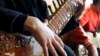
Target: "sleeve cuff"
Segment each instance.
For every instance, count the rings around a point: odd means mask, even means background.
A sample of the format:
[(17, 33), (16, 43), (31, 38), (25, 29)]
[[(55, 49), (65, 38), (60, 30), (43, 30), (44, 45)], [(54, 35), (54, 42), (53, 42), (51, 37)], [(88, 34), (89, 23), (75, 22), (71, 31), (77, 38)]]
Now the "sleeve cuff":
[(20, 14), (16, 16), (12, 23), (11, 30), (13, 32), (20, 32), (20, 33), (24, 31), (23, 28), (24, 23), (27, 18), (28, 15), (24, 14)]

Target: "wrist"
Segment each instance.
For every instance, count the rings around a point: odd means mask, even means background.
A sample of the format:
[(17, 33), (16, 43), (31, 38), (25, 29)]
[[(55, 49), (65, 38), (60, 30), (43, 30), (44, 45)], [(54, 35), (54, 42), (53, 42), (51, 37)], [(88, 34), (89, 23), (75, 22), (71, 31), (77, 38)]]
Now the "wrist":
[(36, 29), (36, 23), (38, 22), (35, 22), (39, 20), (37, 18), (32, 16), (28, 16), (24, 24), (24, 30), (27, 31), (32, 32), (30, 31), (35, 31)]

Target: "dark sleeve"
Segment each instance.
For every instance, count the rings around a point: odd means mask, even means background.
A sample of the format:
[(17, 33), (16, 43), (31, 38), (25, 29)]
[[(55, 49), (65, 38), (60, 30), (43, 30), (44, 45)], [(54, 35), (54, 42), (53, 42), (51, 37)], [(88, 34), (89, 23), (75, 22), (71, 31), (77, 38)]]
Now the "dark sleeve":
[(75, 17), (73, 16), (72, 16), (68, 23), (67, 23), (59, 35), (62, 35), (71, 31), (77, 28), (78, 26), (79, 28), (79, 22), (77, 22)]
[(6, 8), (0, 7), (0, 30), (8, 32), (22, 32), (23, 30), (23, 26), (25, 19), (26, 21), (27, 15), (21, 13), (16, 11), (11, 10)]
[(40, 15), (42, 15), (44, 19), (48, 19), (49, 18), (49, 14), (46, 2), (44, 1), (43, 0), (43, 5), (41, 13), (43, 13)]

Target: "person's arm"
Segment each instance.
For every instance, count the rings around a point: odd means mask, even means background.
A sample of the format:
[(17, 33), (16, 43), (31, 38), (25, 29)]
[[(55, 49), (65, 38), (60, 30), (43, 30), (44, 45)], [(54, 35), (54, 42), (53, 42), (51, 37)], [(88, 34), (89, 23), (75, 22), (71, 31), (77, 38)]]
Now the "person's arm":
[[(66, 43), (70, 40), (71, 42), (69, 43), (78, 44), (84, 45), (84, 48), (85, 46), (88, 52), (88, 56), (98, 56), (98, 54), (97, 50), (95, 46), (86, 34), (82, 27), (80, 26), (76, 28), (68, 33), (63, 35), (62, 38), (63, 42)], [(70, 38), (73, 37), (75, 38)]]
[(98, 53), (96, 48), (94, 44), (93, 43), (86, 34), (82, 27), (80, 25), (79, 29), (80, 27), (81, 33), (84, 33), (80, 36), (83, 37), (83, 41), (82, 39), (83, 42), (82, 43), (86, 48), (88, 51), (88, 56), (98, 56)]
[(93, 43), (89, 43), (91, 44), (89, 46), (85, 46), (88, 51), (88, 56), (99, 56), (98, 53), (97, 49)]
[(61, 37), (59, 37), (52, 31), (43, 23), (37, 18), (36, 17), (28, 16), (27, 19), (24, 24), (24, 30), (31, 32), (31, 33), (40, 44), (42, 46), (45, 56), (48, 56), (48, 51), (50, 51), (52, 55), (53, 56), (58, 56), (57, 52), (56, 51), (56, 50), (61, 53), (62, 56), (67, 56), (67, 55), (63, 49), (62, 45), (59, 43), (62, 42), (60, 38)]
[(98, 56), (98, 53), (96, 48), (94, 44), (93, 43), (86, 34), (82, 27), (80, 25), (79, 28), (75, 29), (73, 33), (77, 32), (79, 34), (77, 34), (73, 36), (77, 37), (75, 42), (76, 42), (85, 46), (88, 51), (88, 56)]
[(89, 0), (82, 0), (84, 1), (80, 3), (79, 1), (78, 5), (79, 5), (77, 10), (74, 15), (75, 17), (76, 18), (77, 18), (80, 23), (82, 27), (88, 22), (89, 18), (88, 17), (90, 13), (88, 12), (87, 12), (93, 2), (92, 0), (88, 1)]
[(0, 30), (8, 32), (16, 32), (27, 31), (31, 33), (40, 44), (42, 46), (44, 53), (45, 56), (48, 56), (48, 51), (50, 51), (51, 52), (53, 56), (57, 56), (58, 55), (56, 51), (56, 48), (62, 55), (63, 56), (67, 56), (67, 55), (64, 50), (62, 46), (59, 42), (62, 42), (60, 38), (59, 40), (59, 37), (54, 33), (45, 25), (37, 18), (32, 16), (29, 16), (19, 12), (15, 11), (5, 8), (0, 7)]
[(22, 13), (12, 10), (6, 8), (0, 7), (0, 30), (8, 32), (22, 32), (23, 30), (23, 25), (28, 15), (26, 15)]
[(42, 1), (42, 4), (40, 4), (44, 6), (40, 7), (41, 9), (41, 13), (40, 13), (42, 16), (44, 20), (44, 22), (43, 20), (44, 24), (48, 25), (49, 14), (47, 6), (46, 1)]
[(41, 8), (41, 14), (42, 16), (46, 21), (49, 17), (49, 13), (48, 8), (46, 2), (47, 1), (43, 1), (42, 5), (43, 5)]
[(88, 9), (82, 11), (82, 13), (77, 17), (75, 18), (77, 18), (79, 22), (82, 27), (87, 24), (90, 19), (89, 17), (90, 13), (91, 12), (87, 12), (89, 11), (89, 7)]
[(83, 0), (84, 2), (84, 7), (82, 12), (78, 17), (78, 19), (82, 19), (80, 18), (83, 17), (83, 16), (86, 12), (91, 6), (91, 5), (93, 2), (93, 0)]

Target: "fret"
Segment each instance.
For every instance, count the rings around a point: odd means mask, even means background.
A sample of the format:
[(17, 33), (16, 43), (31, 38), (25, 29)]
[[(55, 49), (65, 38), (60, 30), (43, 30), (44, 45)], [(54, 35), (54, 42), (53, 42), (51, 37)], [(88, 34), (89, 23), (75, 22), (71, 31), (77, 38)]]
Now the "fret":
[(56, 19), (55, 17), (56, 22), (58, 25), (58, 30), (61, 26), (61, 22), (60, 18), (56, 15), (55, 14)]
[(71, 17), (69, 11), (68, 13), (67, 8), (65, 4), (62, 10), (64, 13), (66, 17), (65, 20), (67, 23), (69, 20), (70, 19), (67, 19)]
[(62, 11), (64, 15), (65, 21), (67, 20), (67, 12), (65, 8), (63, 7)]
[(57, 25), (56, 21), (57, 23), (57, 21), (55, 17), (54, 18), (51, 23), (52, 24), (51, 27), (53, 25), (54, 30), (57, 32), (59, 27), (59, 25)]
[[(48, 26), (53, 28), (53, 31), (58, 32), (59, 28), (61, 24), (59, 24), (59, 21), (62, 21), (60, 20), (58, 21), (57, 19), (59, 18), (55, 16), (56, 17), (51, 18), (54, 19), (50, 22), (49, 22)], [(51, 25), (50, 26), (50, 24), (51, 24)]]
[(64, 21), (62, 22), (65, 22), (67, 17), (66, 16), (64, 11), (63, 13), (63, 7), (60, 12), (61, 12), (62, 16)]
[(68, 1), (64, 6), (64, 7), (69, 15), (70, 13), (71, 15), (73, 8), (72, 10), (71, 5)]
[[(64, 23), (65, 21), (65, 19), (63, 15), (63, 14), (60, 15), (64, 18), (61, 18), (61, 23), (62, 21), (60, 28), (59, 26), (59, 30)], [(59, 22), (58, 21), (58, 23), (59, 23)]]
[(57, 28), (59, 28), (59, 24), (56, 17), (55, 18), (54, 23), (55, 23)]
[(63, 20), (60, 14), (60, 12), (58, 12), (57, 16), (59, 19), (61, 23), (62, 24), (63, 24)]
[(60, 19), (61, 19), (61, 23), (63, 24), (64, 22), (64, 18), (63, 18), (61, 13), (60, 10), (57, 14)]
[(61, 19), (56, 15), (55, 15), (57, 23), (60, 24), (58, 26), (60, 27), (62, 23), (61, 24)]
[(55, 33), (56, 31), (56, 29), (54, 24), (52, 22), (51, 25), (54, 30)]
[(55, 29), (53, 24), (50, 22), (49, 24), (48, 22), (48, 27), (51, 27), (49, 28), (55, 32), (56, 32), (56, 29)]
[(54, 19), (52, 22), (53, 26), (54, 24), (55, 31), (58, 29), (56, 24)]
[[(62, 1), (57, 0), (59, 7), (60, 5), (60, 10), (58, 7), (58, 10), (56, 6), (53, 0), (53, 4), (55, 8), (55, 10), (57, 10), (56, 12), (53, 12), (55, 13), (51, 12), (53, 13), (51, 19), (49, 22), (48, 26), (53, 29), (53, 31), (57, 34), (59, 34), (64, 27), (68, 22), (74, 13), (77, 9), (77, 5), (78, 7), (76, 0), (69, 0), (64, 3), (65, 2), (62, 2), (66, 0), (60, 0)], [(50, 24), (50, 25), (49, 26), (49, 24)]]

